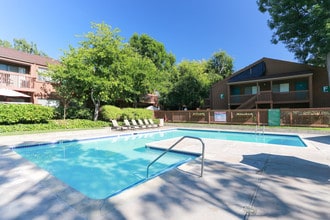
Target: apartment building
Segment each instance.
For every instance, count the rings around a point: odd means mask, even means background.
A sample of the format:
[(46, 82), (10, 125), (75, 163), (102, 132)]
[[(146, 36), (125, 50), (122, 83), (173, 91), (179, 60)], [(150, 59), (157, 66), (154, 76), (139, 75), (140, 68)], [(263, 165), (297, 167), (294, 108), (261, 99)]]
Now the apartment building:
[(216, 83), (211, 87), (210, 104), (211, 109), (244, 109), (265, 108), (269, 109), (278, 108), (315, 108), (330, 107), (330, 100), (329, 81), (326, 68), (322, 68), (309, 65), (268, 58), (263, 58), (236, 72), (227, 78)]
[(51, 106), (58, 105), (58, 100), (57, 100), (52, 86), (47, 77), (43, 75), (47, 70), (48, 64), (55, 64), (59, 63), (58, 61), (48, 57), (34, 55), (8, 48), (0, 47), (0, 103), (31, 103)]

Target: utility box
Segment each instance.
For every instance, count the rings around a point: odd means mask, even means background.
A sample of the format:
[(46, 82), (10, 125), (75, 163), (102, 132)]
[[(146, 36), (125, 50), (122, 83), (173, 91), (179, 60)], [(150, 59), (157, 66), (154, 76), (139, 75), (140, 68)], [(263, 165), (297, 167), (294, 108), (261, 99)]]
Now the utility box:
[(280, 118), (281, 114), (280, 113), (280, 109), (269, 109), (268, 112), (268, 126), (280, 126)]

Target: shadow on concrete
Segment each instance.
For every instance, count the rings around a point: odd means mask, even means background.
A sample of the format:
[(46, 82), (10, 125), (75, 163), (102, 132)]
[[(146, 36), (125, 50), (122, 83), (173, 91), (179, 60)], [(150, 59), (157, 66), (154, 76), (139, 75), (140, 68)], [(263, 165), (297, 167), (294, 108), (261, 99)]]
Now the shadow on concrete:
[(330, 168), (328, 165), (322, 164), (307, 160), (292, 156), (270, 154), (260, 153), (262, 154), (243, 155), (243, 159), (241, 163), (254, 167), (267, 174), (272, 175), (285, 176), (308, 179), (320, 182), (321, 183), (327, 183), (328, 179), (330, 179)]
[(329, 146), (330, 146), (330, 135), (325, 135), (323, 136), (318, 136), (306, 138), (306, 139), (321, 143), (326, 144)]

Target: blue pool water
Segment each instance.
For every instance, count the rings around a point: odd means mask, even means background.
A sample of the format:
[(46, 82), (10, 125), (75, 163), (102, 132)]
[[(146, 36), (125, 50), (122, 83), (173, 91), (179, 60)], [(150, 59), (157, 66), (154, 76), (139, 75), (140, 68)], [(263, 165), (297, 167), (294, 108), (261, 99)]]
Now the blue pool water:
[[(303, 147), (306, 146), (298, 136), (276, 135), (257, 135), (250, 133), (215, 131), (194, 130), (184, 129), (176, 129), (159, 132), (150, 132), (138, 134), (132, 134), (113, 137), (55, 143), (45, 144), (36, 146), (22, 147), (15, 147), (14, 151), (47, 171), (59, 179), (92, 199), (103, 199), (115, 195), (124, 190), (147, 180), (146, 175), (146, 169), (149, 163), (164, 151), (154, 149), (146, 148), (146, 144), (155, 141), (184, 136), (193, 136), (202, 138), (221, 139), (237, 141), (254, 142), (259, 142), (269, 144), (276, 144)], [(150, 167), (149, 176), (153, 177), (190, 160), (194, 159), (199, 155), (170, 152)]]

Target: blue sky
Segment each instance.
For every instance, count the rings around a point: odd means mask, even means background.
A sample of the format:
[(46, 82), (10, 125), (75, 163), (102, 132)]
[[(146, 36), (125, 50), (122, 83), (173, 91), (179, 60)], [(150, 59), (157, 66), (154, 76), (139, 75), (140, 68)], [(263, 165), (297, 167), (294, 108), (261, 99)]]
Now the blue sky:
[(30, 42), (36, 43), (39, 50), (56, 59), (63, 55), (63, 50), (67, 50), (69, 45), (77, 46), (77, 42), (81, 40), (78, 36), (91, 31), (91, 22), (99, 23), (104, 22), (113, 27), (121, 30), (120, 35), (128, 41), (134, 33), (147, 34), (164, 45), (167, 51), (172, 53), (176, 56), (177, 62), (184, 60), (207, 60), (216, 52), (223, 50), (233, 57), (235, 70), (238, 70), (264, 57), (294, 61), (294, 55), (288, 52), (282, 44), (274, 45), (270, 43), (272, 32), (267, 25), (268, 14), (259, 13), (255, 0), (122, 0), (2, 0), (0, 12), (0, 39), (11, 41), (15, 38), (23, 38)]

